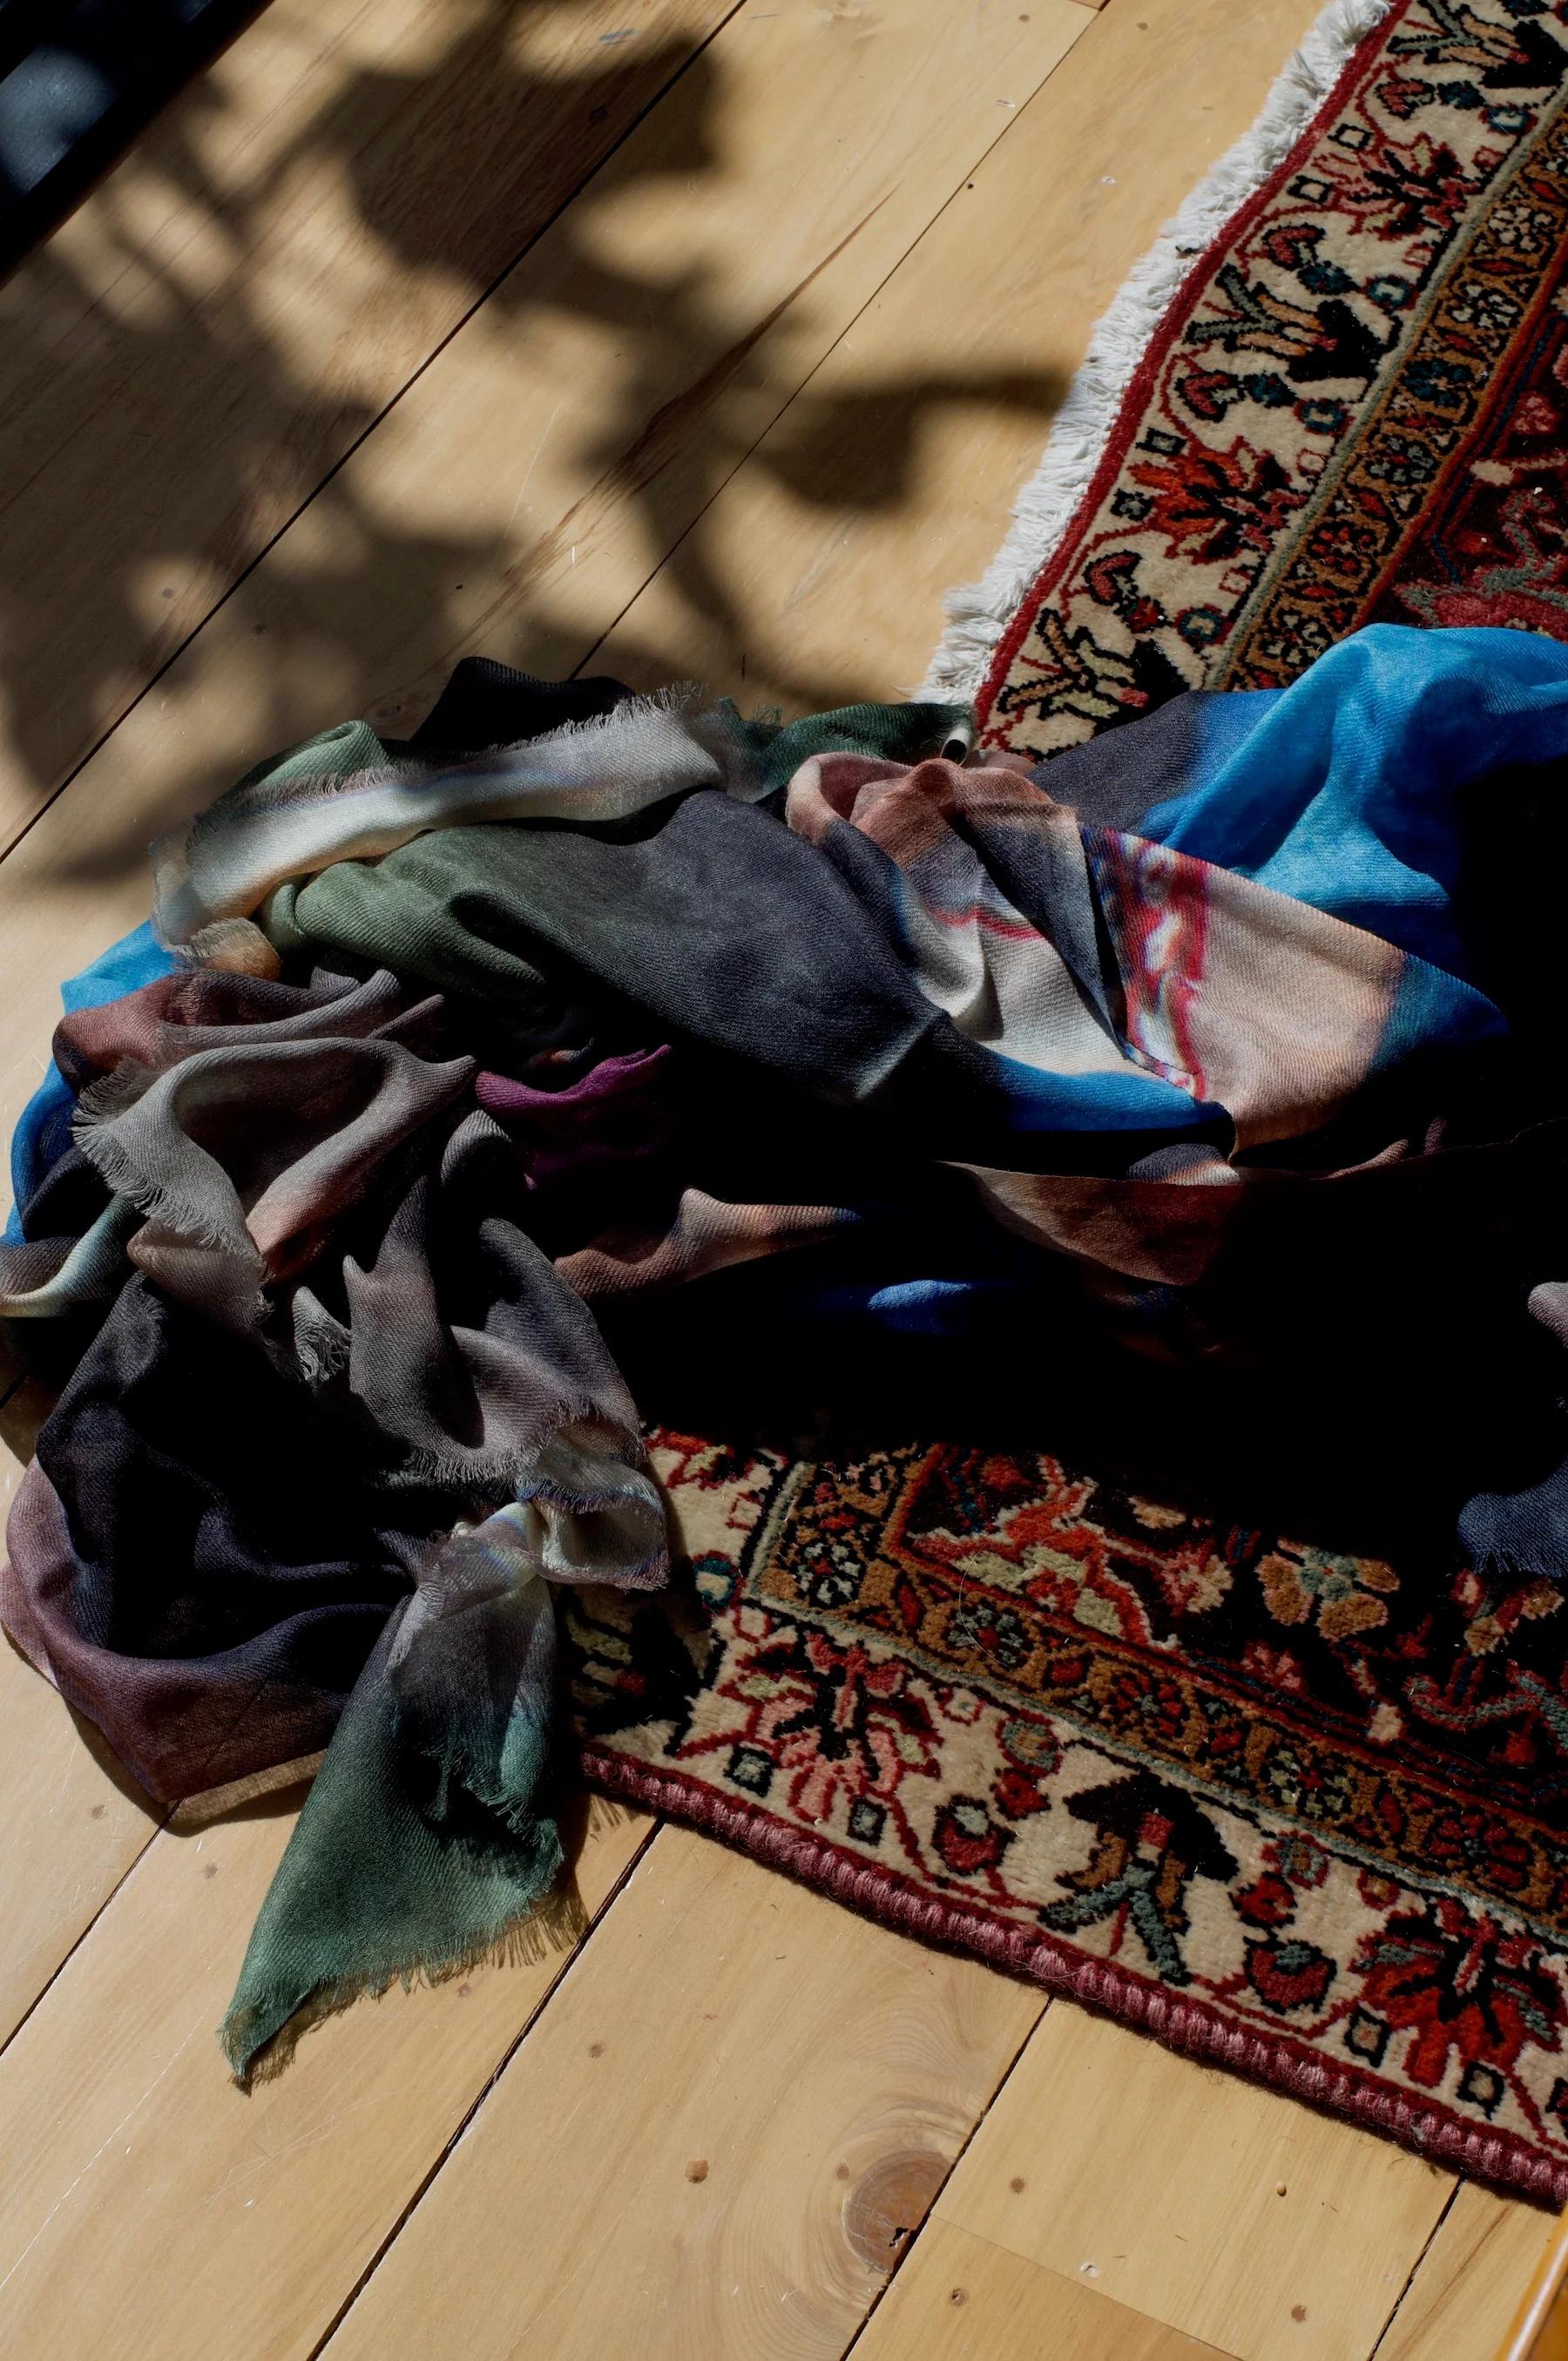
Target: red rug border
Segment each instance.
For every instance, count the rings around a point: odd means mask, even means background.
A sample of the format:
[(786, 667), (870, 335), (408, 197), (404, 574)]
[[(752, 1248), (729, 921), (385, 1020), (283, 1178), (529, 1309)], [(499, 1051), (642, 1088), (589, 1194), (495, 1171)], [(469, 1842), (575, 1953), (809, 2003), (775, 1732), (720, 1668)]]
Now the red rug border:
[(1122, 396), (1112, 434), (1091, 479), (1052, 550), (1037, 569), (994, 653), (971, 707), (978, 729), (985, 728), (996, 696), (1058, 574), (1066, 569), (1084, 524), (1106, 498), (1177, 334), (1210, 274), (1214, 253), (1243, 233), (1277, 193), (1354, 84), (1371, 44), (1382, 44), (1413, 5), (1415, 0), (1393, 0), (1387, 16), (1358, 42), (1328, 94), (1299, 134), (1284, 160), (1231, 215), (1193, 262)]
[[(795, 1828), (748, 1799), (725, 1795), (672, 1765), (654, 1765), (590, 1744), (578, 1756), (588, 1785), (697, 1830), (898, 1932), (1017, 1976), (1158, 2040), (1163, 2046), (1392, 2139), (1423, 2160), (1553, 2210), (1568, 2205), (1568, 2161), (1555, 2162), (1517, 2133), (1483, 2130), (1437, 2100), (1419, 2101), (1354, 2063), (1328, 2059), (1288, 2034), (1239, 2026), (1212, 2003), (1179, 1993), (1120, 1963), (1090, 1957), (1047, 1931), (1007, 1922), (971, 1899), (930, 1894), (894, 1871), (849, 1852), (827, 1838)], [(1282, 160), (1196, 256), (1120, 400), (1105, 450), (1053, 549), (1038, 566), (995, 651), (972, 706), (981, 728), (1042, 604), (1071, 561), (1086, 525), (1106, 499), (1180, 328), (1211, 276), (1215, 254), (1242, 236), (1278, 192), (1365, 71), (1369, 51), (1385, 44), (1414, 1), (1393, 0), (1386, 16), (1357, 43), (1332, 87)]]
[(970, 1956), (1152, 2036), (1166, 2047), (1393, 2138), (1420, 2158), (1556, 2211), (1568, 2205), (1568, 2162), (1554, 2163), (1513, 2132), (1484, 2132), (1438, 2102), (1420, 2102), (1392, 2091), (1384, 2080), (1353, 2065), (1329, 2061), (1284, 2035), (1242, 2029), (1206, 2002), (1178, 1995), (1119, 1963), (1090, 1958), (1047, 1933), (1008, 1925), (975, 1904), (927, 1894), (894, 1872), (847, 1853), (829, 1839), (791, 1828), (747, 1799), (728, 1797), (670, 1766), (650, 1765), (592, 1745), (583, 1745), (578, 1757), (588, 1785), (692, 1827), (858, 1912), (926, 1943)]

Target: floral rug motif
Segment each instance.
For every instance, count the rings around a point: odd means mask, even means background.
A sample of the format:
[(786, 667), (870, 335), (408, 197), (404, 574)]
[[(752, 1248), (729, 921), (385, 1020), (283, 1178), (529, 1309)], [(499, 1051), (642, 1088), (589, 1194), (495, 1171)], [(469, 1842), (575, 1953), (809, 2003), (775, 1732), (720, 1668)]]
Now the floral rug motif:
[(1363, 623), (1503, 624), (1568, 637), (1568, 24), (1552, 0), (1397, 0), (1284, 168), (1255, 193), (1189, 278), (1138, 370), (1088, 495), (1000, 643), (979, 699), (988, 745), (1046, 754), (1146, 711), (1182, 688), (1278, 686)]
[[(569, 1609), (576, 1723), (590, 1779), (702, 1827), (912, 1934), (960, 1948), (1107, 2010), (1172, 2045), (1352, 2115), (1446, 2163), (1558, 2204), (1568, 2199), (1568, 1604), (1552, 1587), (1487, 1584), (1451, 1557), (1389, 1565), (1143, 1496), (1047, 1455), (924, 1440), (801, 1459), (661, 1431), (653, 1444), (691, 1562), (677, 1605), (589, 1592)], [(1087, 499), (1000, 645), (980, 703), (989, 744), (1045, 753), (1135, 717), (1184, 687), (1277, 686), (1362, 622), (1497, 623), (1568, 634), (1568, 13), (1556, 0), (1397, 0), (1289, 155), (1194, 269), (1135, 377)]]
[(1069, 1470), (1052, 1457), (922, 1443), (802, 1462), (663, 1433), (654, 1447), (692, 1567), (684, 1606), (589, 1592), (570, 1608), (576, 1719), (592, 1780), (692, 1821), (907, 1931), (957, 1946), (1110, 2010), (1174, 2045), (1336, 2107), (1502, 2184), (1561, 2200), (1568, 2183), (1568, 1610), (1551, 1586), (1511, 1591), (1450, 1565), (1392, 1566), (1202, 1518)]

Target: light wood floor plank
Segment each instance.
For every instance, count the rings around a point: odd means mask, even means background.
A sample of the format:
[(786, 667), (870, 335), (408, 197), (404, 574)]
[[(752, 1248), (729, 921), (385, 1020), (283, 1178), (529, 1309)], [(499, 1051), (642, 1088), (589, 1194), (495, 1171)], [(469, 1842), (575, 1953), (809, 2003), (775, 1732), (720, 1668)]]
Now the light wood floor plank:
[(1084, 2277), (1114, 2300), (1247, 2361), (1350, 2361), (1370, 2351), (1442, 2209), (1453, 2180), (1396, 2146), (1282, 2096), (1178, 2057), (1138, 2034), (1059, 2004), (1045, 2016), (939, 2201), (939, 2216), (1068, 2278)]
[(325, 2350), (331, 2361), (411, 2361), (442, 2352), (488, 2361), (529, 2353), (571, 2361), (631, 2354), (644, 2361), (830, 2361), (843, 2351), (1042, 2005), (1040, 1995), (970, 1962), (927, 1951), (688, 1831), (663, 1829)]
[(1231, 2361), (1214, 2348), (1109, 2300), (1083, 2279), (1069, 2280), (935, 2216), (928, 2223), (852, 2351), (855, 2361)]
[(0, 513), (8, 588), (0, 619), (0, 705), (6, 718), (0, 776), (0, 840), (8, 838), (175, 650), (488, 288), (569, 198), (735, 5), (735, 0), (585, 0), (566, 7), (485, 0), (272, 0), (230, 49), (192, 83), (84, 205), (0, 290)]
[(0, 1000), (11, 1022), (0, 1073), (0, 1123), (15, 1120), (53, 1019), (51, 983), (146, 912), (145, 844), (157, 825), (201, 804), (268, 750), (352, 711), (423, 700), (467, 644), (556, 670), (576, 663), (677, 542), (690, 522), (1072, 39), (1102, 22), (1070, 0), (1038, 0), (1028, 12), (915, 0), (896, 10), (784, 0), (736, 17), (587, 192), (445, 350), (0, 867), (0, 900), (28, 914), (0, 950)]
[[(941, 625), (941, 593), (985, 572), (1098, 318), (1167, 218), (1256, 113), (1282, 62), (1319, 14), (1316, 0), (1114, 0), (1016, 119), (698, 522), (679, 563), (662, 568), (591, 662), (643, 686), (690, 671), (718, 690), (794, 711), (905, 693), (920, 683)], [(693, 581), (720, 585), (722, 596), (706, 602), (693, 594)]]
[(723, 604), (727, 592), (687, 529), (956, 190), (1095, 19), (1072, 0), (1036, 0), (1030, 10), (914, 0), (892, 9), (863, 0), (782, 0), (740, 15), (575, 208), (573, 238), (545, 241), (506, 293), (533, 315), (526, 348), (527, 409), (519, 411), (519, 350), (496, 305), (480, 316), (489, 332), (427, 380), (366, 447), (356, 495), (376, 513), (395, 509), (401, 529), (451, 534), (466, 556), (446, 602), (444, 640), (431, 598), (406, 568), (389, 584), (353, 580), (348, 610), (296, 579), (280, 615), (283, 629), (302, 610), (354, 653), (374, 649), (370, 712), (390, 726), (424, 707), (456, 653), (484, 647), (550, 675), (575, 666), (645, 579), (668, 566), (698, 614)]
[[(7, 1805), (0, 1822), (0, 2045), (4, 2045), (68, 1953), (155, 1834), (162, 1814), (112, 1757), (98, 1734), (74, 1723), (58, 1695), (0, 1634), (0, 1777)], [(6, 1512), (37, 1424), (35, 1389), (0, 1403), (0, 1519)]]
[[(305, 2361), (566, 1961), (563, 1953), (359, 2005), (306, 2035), (291, 2067), (247, 2097), (232, 2083), (214, 2040), (253, 1918), (288, 1832), (291, 1815), (279, 1812), (225, 1822), (187, 1837), (159, 1837), (0, 2061), (0, 2348), (19, 2361)], [(635, 1813), (597, 1828), (576, 1864), (584, 1905), (596, 1910), (645, 1839), (649, 1823)]]
[(101, 1741), (77, 1729), (55, 1691), (0, 1636), (0, 1774), (5, 1777), (5, 1810), (0, 1838), (0, 2043), (4, 2043), (152, 1838), (160, 1821), (158, 1809), (109, 1760)]
[(1508, 2327), (1556, 2224), (1551, 2216), (1472, 2184), (1462, 2185), (1448, 2213), (1417, 2270), (1376, 2352), (1376, 2361), (1497, 2361)]

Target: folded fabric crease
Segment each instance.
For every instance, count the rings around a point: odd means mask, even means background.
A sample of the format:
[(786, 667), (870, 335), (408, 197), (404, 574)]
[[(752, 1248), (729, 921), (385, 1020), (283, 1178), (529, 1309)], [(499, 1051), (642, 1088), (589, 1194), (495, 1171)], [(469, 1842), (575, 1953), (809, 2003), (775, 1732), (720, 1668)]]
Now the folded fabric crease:
[(347, 722), (263, 766), (154, 850), (157, 918), (69, 987), (50, 1072), (12, 1146), (17, 1208), (0, 1250), (0, 1312), (64, 1383), (13, 1509), (0, 1613), (18, 1643), (166, 1801), (327, 1750), (258, 1925), (223, 2037), (241, 2073), (304, 2011), (477, 1956), (555, 1905), (556, 1587), (658, 1590), (671, 1575), (665, 1510), (610, 1342), (631, 1312), (669, 1363), (700, 1356), (769, 1257), (798, 1321), (934, 1335), (961, 1355), (1001, 1300), (1041, 1324), (1192, 1369), (1250, 1370), (1374, 1335), (1391, 1384), (1502, 1382), (1542, 1406), (1535, 1463), (1475, 1491), (1458, 1529), (1476, 1564), (1525, 1578), (1568, 1575), (1568, 1455), (1551, 1441), (1567, 1318), (1562, 1224), (1568, 1109), (1541, 1038), (1552, 931), (1517, 857), (1568, 777), (1568, 647), (1505, 631), (1376, 628), (1330, 652), (1290, 689), (1185, 698), (1044, 765), (974, 755), (960, 708), (860, 706), (785, 726), (598, 681), (551, 685), (466, 662), (407, 746)]

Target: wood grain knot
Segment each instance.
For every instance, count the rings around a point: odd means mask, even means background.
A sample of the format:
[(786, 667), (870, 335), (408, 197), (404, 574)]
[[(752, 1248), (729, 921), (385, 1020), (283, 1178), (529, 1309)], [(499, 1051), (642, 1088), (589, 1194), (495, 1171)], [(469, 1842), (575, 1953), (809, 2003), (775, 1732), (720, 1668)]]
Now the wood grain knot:
[(846, 2195), (843, 2214), (846, 2235), (858, 2257), (871, 2268), (883, 2273), (892, 2272), (912, 2234), (917, 2229), (948, 2175), (948, 2160), (929, 2150), (914, 2148), (896, 2152), (874, 2163)]

